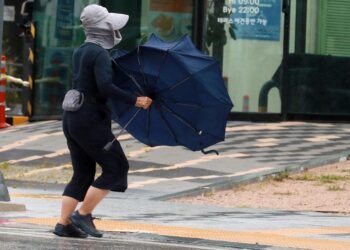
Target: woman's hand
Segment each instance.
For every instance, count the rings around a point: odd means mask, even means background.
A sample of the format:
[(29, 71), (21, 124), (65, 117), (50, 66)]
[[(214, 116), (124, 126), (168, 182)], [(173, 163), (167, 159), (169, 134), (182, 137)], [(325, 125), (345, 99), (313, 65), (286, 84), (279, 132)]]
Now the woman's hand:
[(145, 109), (148, 109), (150, 105), (151, 105), (153, 100), (151, 98), (144, 96), (140, 96), (142, 97), (137, 97), (135, 105), (137, 107)]

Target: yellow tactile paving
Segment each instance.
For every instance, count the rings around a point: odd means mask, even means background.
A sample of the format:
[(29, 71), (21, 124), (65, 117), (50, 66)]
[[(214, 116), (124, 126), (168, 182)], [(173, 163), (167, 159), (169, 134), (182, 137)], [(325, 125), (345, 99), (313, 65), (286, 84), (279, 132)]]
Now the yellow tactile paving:
[(285, 235), (289, 235), (308, 234), (349, 234), (350, 236), (350, 227), (328, 227), (326, 228), (307, 228), (285, 229), (281, 229), (277, 231), (276, 230), (266, 231), (264, 232), (276, 233)]
[(33, 142), (47, 137), (58, 136), (63, 136), (63, 132), (59, 132), (48, 134), (41, 134), (33, 135), (21, 140), (15, 141), (14, 143), (4, 146), (0, 147), (0, 152), (2, 152), (10, 150), (17, 147), (22, 146), (30, 142)]
[(117, 139), (120, 141), (131, 139), (134, 138), (129, 134), (122, 134), (124, 135), (120, 135)]
[(42, 173), (53, 172), (53, 171), (57, 171), (65, 169), (69, 169), (72, 168), (71, 164), (66, 164), (62, 165), (54, 167), (44, 168), (31, 170), (27, 172), (18, 174), (10, 175), (7, 176), (7, 179), (14, 179), (26, 177)]
[(16, 193), (12, 193), (10, 194), (11, 198), (26, 198), (43, 199), (56, 200), (60, 200), (62, 199), (62, 195), (58, 195), (44, 194), (24, 194)]
[(260, 138), (255, 140), (258, 142), (263, 143), (272, 143), (280, 141), (280, 139), (272, 138)]
[(341, 138), (339, 136), (331, 135), (317, 135), (319, 136), (315, 136), (310, 138), (306, 138), (304, 139), (305, 141), (316, 142), (323, 142), (328, 141), (333, 139), (337, 139)]
[(39, 156), (31, 156), (23, 158), (22, 158), (15, 160), (10, 160), (6, 162), (9, 164), (13, 164), (21, 162), (27, 162), (36, 159), (48, 158), (52, 158), (60, 156), (66, 154), (70, 153), (69, 152), (68, 148), (63, 148), (65, 149), (56, 150), (55, 152)]
[(225, 158), (238, 158), (245, 157), (249, 156), (247, 154), (239, 153), (234, 153), (232, 154), (212, 155), (208, 156), (204, 156), (193, 159), (186, 161), (174, 164), (174, 165), (163, 167), (158, 168), (152, 167), (150, 167), (143, 169), (129, 171), (129, 174), (138, 173), (143, 173), (157, 171), (163, 171), (174, 170), (182, 168), (185, 168), (203, 163)]
[(335, 124), (323, 123), (312, 123), (300, 122), (296, 122), (293, 121), (289, 122), (282, 122), (278, 125), (283, 126), (299, 126), (308, 125), (320, 127), (333, 127), (334, 125)]
[(279, 144), (268, 142), (264, 142), (266, 143), (259, 143), (252, 146), (256, 147), (269, 147), (276, 146)]
[(283, 130), (288, 129), (278, 124), (269, 124), (257, 125), (253, 124), (255, 125), (251, 125), (232, 127), (228, 127), (226, 128), (226, 132), (230, 132), (245, 131), (252, 131), (269, 130)]
[[(344, 232), (348, 233), (350, 228), (324, 228), (302, 229), (290, 229), (271, 231), (230, 231), (222, 230), (202, 229), (185, 227), (150, 224), (123, 221), (102, 220), (96, 221), (96, 225), (100, 230), (109, 231), (145, 232), (167, 236), (172, 236), (204, 239), (253, 244), (258, 243), (264, 245), (268, 245), (280, 247), (286, 247), (322, 250), (346, 250), (350, 249), (350, 242), (335, 240), (320, 239), (303, 237), (301, 236), (291, 236), (290, 234), (298, 233), (299, 234), (325, 234), (343, 234)], [(24, 218), (22, 219), (15, 219), (12, 221), (19, 223), (25, 223), (47, 225), (53, 226), (57, 223), (57, 218)]]
[[(163, 146), (149, 147), (148, 146), (137, 150), (131, 151), (130, 152), (126, 151), (126, 155), (130, 158), (134, 158), (146, 153), (154, 151), (160, 149), (167, 148), (167, 146)], [(120, 140), (119, 138), (118, 136), (118, 140)]]
[(291, 121), (289, 122), (283, 122), (279, 123), (279, 125), (284, 126), (297, 126), (301, 125), (302, 126), (308, 123), (304, 122), (299, 122)]
[[(273, 169), (270, 167), (261, 167), (263, 168), (259, 168), (246, 171), (242, 171), (231, 174), (223, 175), (217, 175), (197, 176), (187, 176), (171, 178), (157, 178), (149, 179), (144, 181), (136, 182), (131, 182), (128, 187), (131, 188), (139, 188), (143, 187), (147, 185), (157, 184), (162, 182), (173, 181), (188, 181), (196, 179), (206, 179), (204, 180), (219, 178), (226, 178), (238, 176), (242, 176), (248, 174), (256, 173), (265, 171)], [(157, 169), (153, 170), (157, 172)]]

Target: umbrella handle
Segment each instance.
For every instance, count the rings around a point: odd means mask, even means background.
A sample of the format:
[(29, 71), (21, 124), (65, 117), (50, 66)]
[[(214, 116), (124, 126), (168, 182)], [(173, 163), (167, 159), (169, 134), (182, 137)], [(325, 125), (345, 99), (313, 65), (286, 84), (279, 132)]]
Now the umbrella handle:
[(141, 110), (143, 108), (139, 108), (126, 124), (124, 127), (122, 127), (121, 131), (116, 135), (114, 139), (106, 144), (103, 149), (105, 150), (103, 151), (110, 151), (113, 145), (114, 141), (118, 140), (117, 139), (124, 131), (128, 126), (131, 123)]

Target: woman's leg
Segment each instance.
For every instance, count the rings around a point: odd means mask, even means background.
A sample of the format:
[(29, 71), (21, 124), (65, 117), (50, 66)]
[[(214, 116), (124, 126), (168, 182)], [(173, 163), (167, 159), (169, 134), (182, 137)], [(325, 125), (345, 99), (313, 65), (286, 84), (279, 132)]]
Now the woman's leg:
[(72, 224), (72, 222), (70, 219), (71, 214), (73, 213), (78, 204), (78, 200), (68, 196), (63, 196), (62, 200), (61, 211), (61, 216), (53, 231), (54, 234), (61, 237), (70, 237), (81, 238), (85, 238), (89, 235), (82, 231)]
[(86, 193), (82, 206), (70, 216), (70, 218), (74, 224), (85, 232), (96, 237), (102, 237), (102, 233), (97, 230), (93, 222), (93, 218), (91, 214), (98, 204), (103, 200), (110, 190), (120, 190), (125, 191), (127, 184), (127, 178), (128, 164), (123, 164), (123, 167), (119, 166), (120, 158), (119, 151), (122, 151), (119, 143), (117, 143), (117, 152), (105, 152), (103, 149), (106, 144), (115, 138), (111, 131), (111, 121), (110, 116), (106, 113), (103, 119), (97, 123), (92, 120), (90, 126), (83, 131), (78, 131), (74, 135), (74, 137), (79, 144), (89, 155), (95, 161), (102, 167), (102, 174), (93, 183)]
[(72, 162), (73, 170), (73, 175), (71, 181), (67, 185), (63, 193), (61, 209), (61, 215), (59, 223), (63, 225), (70, 224), (71, 222), (69, 217), (75, 210), (79, 202), (84, 200), (86, 194), (90, 186), (94, 180), (96, 169), (96, 162), (85, 152), (83, 148), (78, 145), (71, 137), (67, 137), (67, 144), (69, 148)]
[(92, 213), (92, 212), (95, 208), (104, 198), (109, 192), (109, 190), (96, 188), (92, 186), (90, 186), (83, 202), (79, 210), (78, 210), (80, 215), (87, 215)]
[(75, 210), (77, 206), (79, 201), (71, 197), (67, 196), (63, 196), (62, 198), (61, 211), (61, 216), (58, 222), (59, 224), (66, 225), (70, 224), (71, 222), (69, 217)]
[(96, 227), (93, 222), (92, 212), (98, 204), (102, 201), (104, 197), (108, 194), (109, 190), (101, 189), (90, 186), (84, 200), (82, 205), (79, 210), (78, 210), (69, 216), (72, 222), (75, 226), (79, 228), (86, 233), (92, 236), (97, 237), (101, 237), (104, 235), (96, 229)]

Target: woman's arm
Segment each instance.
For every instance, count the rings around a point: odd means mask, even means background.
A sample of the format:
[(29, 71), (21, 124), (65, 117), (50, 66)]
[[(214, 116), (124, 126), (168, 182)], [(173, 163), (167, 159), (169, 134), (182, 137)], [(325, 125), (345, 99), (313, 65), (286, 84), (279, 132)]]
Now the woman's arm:
[(151, 105), (152, 101), (149, 97), (143, 96), (138, 97), (116, 86), (112, 81), (113, 77), (112, 67), (112, 63), (107, 51), (99, 54), (96, 59), (94, 66), (95, 75), (98, 88), (102, 95), (106, 97), (118, 98), (128, 103), (133, 104), (137, 107), (147, 109)]
[(116, 86), (113, 82), (113, 76), (111, 60), (109, 56), (107, 51), (105, 51), (100, 53), (96, 58), (94, 64), (94, 73), (96, 80), (97, 86), (102, 96), (110, 98), (114, 98), (119, 99), (126, 102), (130, 104), (135, 104), (137, 99), (136, 95), (134, 95)]

